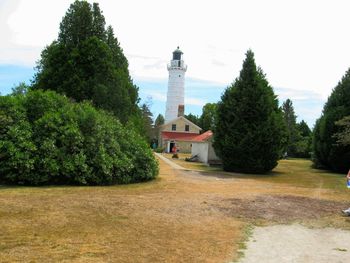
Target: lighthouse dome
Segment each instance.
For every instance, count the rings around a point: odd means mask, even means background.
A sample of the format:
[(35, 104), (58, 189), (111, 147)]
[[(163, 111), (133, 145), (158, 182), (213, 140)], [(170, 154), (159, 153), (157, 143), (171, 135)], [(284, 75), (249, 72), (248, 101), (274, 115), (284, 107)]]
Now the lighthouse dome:
[(181, 57), (183, 53), (179, 48), (179, 45), (177, 48), (173, 53), (173, 60), (181, 60)]

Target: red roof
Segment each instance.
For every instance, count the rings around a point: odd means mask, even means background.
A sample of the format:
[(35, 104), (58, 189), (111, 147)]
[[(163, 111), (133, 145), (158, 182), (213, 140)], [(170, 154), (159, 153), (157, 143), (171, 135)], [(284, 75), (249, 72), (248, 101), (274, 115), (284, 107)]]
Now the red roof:
[(162, 131), (162, 136), (163, 140), (171, 140), (190, 141), (195, 141), (200, 142), (208, 140), (213, 134), (210, 130), (202, 134), (193, 133), (179, 132), (174, 132)]
[(197, 136), (192, 140), (194, 141), (201, 142), (206, 141), (210, 138), (212, 137), (213, 133), (211, 130), (209, 130), (204, 133)]
[(192, 141), (195, 137), (199, 135), (200, 134), (194, 133), (176, 132), (172, 132), (162, 131), (162, 136), (163, 140), (173, 140), (188, 141)]

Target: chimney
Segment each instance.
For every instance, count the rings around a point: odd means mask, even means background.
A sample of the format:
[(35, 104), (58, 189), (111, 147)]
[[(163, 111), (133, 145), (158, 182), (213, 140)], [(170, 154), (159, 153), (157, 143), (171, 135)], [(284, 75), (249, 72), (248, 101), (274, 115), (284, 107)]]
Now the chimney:
[(184, 116), (184, 105), (179, 105), (178, 108), (178, 117), (183, 116)]

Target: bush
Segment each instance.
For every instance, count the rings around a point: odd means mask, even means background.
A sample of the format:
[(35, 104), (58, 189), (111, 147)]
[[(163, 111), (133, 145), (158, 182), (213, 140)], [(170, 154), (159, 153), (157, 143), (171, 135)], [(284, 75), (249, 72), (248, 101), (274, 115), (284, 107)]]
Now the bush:
[(97, 110), (88, 103), (72, 103), (66, 98), (53, 92), (31, 91), (25, 96), (12, 96), (0, 97), (0, 121), (5, 124), (0, 127), (0, 181), (6, 183), (36, 185), (51, 184), (102, 185), (140, 182), (150, 180), (158, 174), (158, 164), (146, 143), (136, 134), (130, 130), (126, 130), (115, 117), (104, 111)]
[(154, 152), (159, 153), (163, 153), (165, 150), (165, 148), (163, 147), (158, 147), (154, 149)]

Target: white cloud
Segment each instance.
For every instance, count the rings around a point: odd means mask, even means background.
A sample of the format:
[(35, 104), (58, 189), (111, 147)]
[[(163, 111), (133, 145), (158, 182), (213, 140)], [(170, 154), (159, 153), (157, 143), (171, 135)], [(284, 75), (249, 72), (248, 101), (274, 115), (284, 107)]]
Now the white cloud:
[(148, 97), (147, 96), (152, 98), (152, 100), (160, 101), (162, 102), (166, 102), (166, 95), (162, 92), (151, 90), (147, 90), (143, 92), (146, 96), (144, 97)]
[[(148, 90), (147, 89), (142, 92), (145, 98), (146, 97), (151, 97), (153, 101), (167, 102), (166, 101), (166, 90), (162, 91)], [(206, 102), (202, 99), (196, 98), (186, 97), (185, 100), (185, 104), (188, 105), (203, 106)]]
[(185, 98), (185, 105), (203, 106), (204, 106), (206, 102), (204, 100), (196, 98), (186, 97)]

